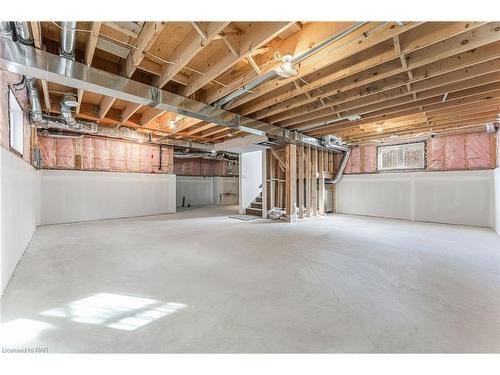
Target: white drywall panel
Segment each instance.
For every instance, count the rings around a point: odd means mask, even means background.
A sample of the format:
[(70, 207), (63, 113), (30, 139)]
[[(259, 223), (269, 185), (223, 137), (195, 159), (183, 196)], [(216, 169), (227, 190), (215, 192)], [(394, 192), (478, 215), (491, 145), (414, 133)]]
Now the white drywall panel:
[(49, 224), (104, 219), (170, 213), (175, 212), (176, 176), (171, 174), (152, 174), (54, 170), (42, 170), (41, 175), (41, 224)]
[(337, 187), (336, 192), (337, 212), (402, 219), (490, 227), (494, 227), (494, 194), (493, 171), (488, 170), (480, 171), (461, 171), (394, 173), (367, 174), (355, 175), (345, 175)]
[(0, 147), (0, 234), (1, 292), (3, 293), (14, 271), (16, 266), (32, 237), (39, 219), (39, 206), (40, 198), (39, 173), (30, 165), (17, 155)]

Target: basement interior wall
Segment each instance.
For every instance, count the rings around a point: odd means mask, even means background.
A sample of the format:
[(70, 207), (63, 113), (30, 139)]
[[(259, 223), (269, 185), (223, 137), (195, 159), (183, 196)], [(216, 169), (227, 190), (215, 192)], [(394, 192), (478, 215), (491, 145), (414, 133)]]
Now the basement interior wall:
[[(23, 122), (24, 136), (23, 157), (9, 150), (9, 113), (8, 106), (9, 86), (20, 82), (22, 77), (17, 75), (0, 70), (0, 271), (1, 293), (3, 293), (39, 222), (39, 174), (29, 163), (31, 150), (30, 143), (31, 128), (28, 117), (24, 115)], [(27, 97), (24, 91), (14, 91), (20, 106), (27, 109)]]
[(176, 180), (177, 198), (176, 203), (177, 207), (182, 207), (183, 199), (186, 206), (189, 204), (192, 206), (215, 205), (233, 205), (238, 204), (238, 177), (196, 176), (177, 176)]
[(494, 171), (494, 186), (495, 194), (494, 192), (495, 198), (495, 226), (497, 234), (500, 236), (500, 129), (498, 129), (496, 133), (496, 167)]

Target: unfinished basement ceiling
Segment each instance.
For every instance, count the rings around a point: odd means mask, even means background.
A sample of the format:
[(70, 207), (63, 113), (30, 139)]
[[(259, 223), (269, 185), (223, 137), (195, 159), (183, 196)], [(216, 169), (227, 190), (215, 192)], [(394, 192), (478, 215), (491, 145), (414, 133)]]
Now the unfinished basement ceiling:
[[(208, 104), (222, 103), (224, 98), (249, 85), (254, 87), (221, 106), (226, 110), (290, 130), (296, 130), (315, 137), (334, 134), (351, 144), (362, 144), (425, 134), (432, 135), (444, 132), (484, 129), (485, 124), (497, 121), (500, 108), (500, 22), (367, 22), (361, 23), (333, 22), (77, 22), (75, 61)], [(59, 103), (65, 93), (71, 92), (80, 98), (80, 106), (76, 112), (76, 118), (108, 126), (123, 125), (137, 130), (180, 139), (212, 144), (245, 134), (239, 130), (74, 88), (51, 82), (37, 81), (45, 114), (60, 115)], [(36, 47), (58, 55), (60, 46), (61, 22), (29, 22)], [(288, 78), (273, 76), (257, 85), (252, 84), (283, 64), (283, 56), (297, 57), (333, 37), (332, 41), (292, 67), (297, 71)]]

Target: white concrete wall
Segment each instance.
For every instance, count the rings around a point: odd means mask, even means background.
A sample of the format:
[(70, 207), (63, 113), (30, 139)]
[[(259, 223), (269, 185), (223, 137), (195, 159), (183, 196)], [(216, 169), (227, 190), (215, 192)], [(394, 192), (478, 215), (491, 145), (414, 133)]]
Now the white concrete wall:
[(238, 177), (214, 177), (192, 176), (177, 176), (177, 194), (176, 203), (177, 207), (181, 207), (183, 197), (185, 197), (185, 201), (186, 207), (189, 203), (193, 206), (210, 205), (218, 205), (220, 201), (220, 193), (234, 193), (236, 197), (224, 197), (222, 204), (238, 204)]
[(495, 228), (498, 235), (500, 236), (500, 167), (494, 170), (494, 188), (495, 194), (494, 192), (495, 198)]
[(115, 218), (159, 214), (175, 212), (176, 182), (176, 176), (169, 174), (150, 174), (79, 171), (42, 170), (41, 175), (41, 224), (49, 224)]
[(40, 188), (39, 183), (39, 174), (34, 168), (15, 154), (0, 147), (0, 235), (1, 293), (3, 293), (14, 271), (16, 266), (32, 237), (39, 219)]
[(337, 212), (411, 220), (490, 227), (494, 227), (494, 186), (493, 171), (489, 170), (482, 171), (461, 171), (398, 173), (364, 174), (360, 175), (345, 175), (337, 187), (336, 192)]
[(240, 181), (239, 190), (240, 214), (244, 213), (246, 209), (258, 194), (262, 190), (258, 187), (262, 184), (262, 156), (264, 151), (254, 151), (240, 154), (239, 173), (239, 183)]

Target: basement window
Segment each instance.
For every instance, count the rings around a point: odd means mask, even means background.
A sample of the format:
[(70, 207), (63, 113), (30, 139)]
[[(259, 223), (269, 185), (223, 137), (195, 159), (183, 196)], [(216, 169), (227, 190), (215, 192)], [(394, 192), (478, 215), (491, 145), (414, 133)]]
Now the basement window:
[(424, 169), (425, 165), (425, 142), (419, 142), (417, 143), (412, 143), (378, 147), (377, 160), (378, 170), (382, 171), (401, 170), (409, 170)]
[(10, 148), (22, 156), (23, 154), (24, 137), (23, 120), (24, 115), (21, 107), (15, 96), (12, 91), (9, 91), (9, 134)]

